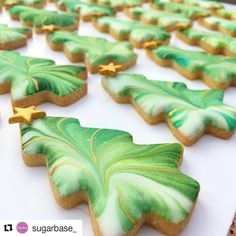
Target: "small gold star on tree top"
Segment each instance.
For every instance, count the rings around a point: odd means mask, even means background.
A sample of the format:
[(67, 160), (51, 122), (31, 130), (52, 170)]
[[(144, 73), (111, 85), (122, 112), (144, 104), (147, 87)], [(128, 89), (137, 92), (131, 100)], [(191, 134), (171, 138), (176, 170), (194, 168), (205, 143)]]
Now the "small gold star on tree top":
[(50, 25), (44, 25), (42, 26), (42, 30), (45, 32), (50, 33), (54, 31), (60, 29), (58, 27), (52, 24)]
[(179, 30), (189, 28), (189, 24), (185, 23), (179, 23), (177, 24), (176, 25), (176, 29), (181, 29)]
[(92, 17), (100, 17), (106, 15), (104, 13), (100, 12), (94, 12), (93, 14), (92, 12)]
[(17, 123), (21, 123), (32, 124), (33, 120), (39, 118), (43, 117), (47, 114), (45, 112), (40, 110), (36, 110), (36, 108), (35, 106), (31, 106), (27, 108), (23, 108), (15, 107), (14, 110), (15, 114), (9, 118), (9, 122), (10, 124)]
[(99, 73), (103, 75), (110, 76), (115, 76), (118, 70), (122, 68), (122, 65), (116, 65), (112, 62), (106, 65), (100, 65), (99, 68)]
[(153, 49), (162, 44), (162, 42), (160, 42), (153, 40), (154, 41), (149, 41), (144, 43), (143, 45), (144, 49)]

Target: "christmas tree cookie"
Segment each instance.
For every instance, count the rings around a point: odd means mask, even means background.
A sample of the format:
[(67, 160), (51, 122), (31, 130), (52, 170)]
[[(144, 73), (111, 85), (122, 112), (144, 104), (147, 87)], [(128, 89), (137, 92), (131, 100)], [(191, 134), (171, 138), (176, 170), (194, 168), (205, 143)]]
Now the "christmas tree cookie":
[(211, 30), (215, 30), (220, 32), (231, 36), (236, 37), (236, 20), (230, 20), (214, 17), (209, 17), (199, 20), (199, 24)]
[(46, 102), (51, 102), (55, 104), (63, 106), (68, 105), (76, 101), (85, 95), (87, 91), (87, 83), (83, 80), (87, 78), (86, 70), (84, 67), (72, 66), (73, 65), (57, 66), (52, 60), (35, 58), (22, 56), (15, 52), (11, 51), (0, 51), (0, 94), (11, 93), (13, 107), (26, 107), (40, 104)]
[(47, 40), (51, 48), (56, 51), (64, 51), (65, 55), (68, 57), (71, 62), (78, 62), (83, 61), (88, 69), (92, 73), (97, 73), (102, 71), (105, 74), (114, 69), (120, 70), (124, 70), (132, 66), (136, 63), (137, 55), (133, 51), (132, 45), (127, 42), (112, 42), (105, 39), (91, 36), (80, 36), (75, 32), (57, 31), (47, 35)]
[(56, 3), (59, 9), (62, 10), (79, 14), (83, 21), (90, 21), (93, 17), (110, 16), (115, 15), (115, 10), (112, 8), (108, 6), (96, 4), (94, 3), (89, 3), (76, 0), (56, 0)]
[(1, 24), (0, 25), (0, 50), (11, 50), (25, 46), (27, 43), (27, 39), (32, 37), (32, 32), (30, 27), (8, 27), (7, 25)]
[(220, 9), (225, 7), (220, 3), (217, 1), (213, 1), (209, 0), (211, 1), (203, 0), (171, 0), (171, 2), (183, 3), (187, 5), (191, 5), (205, 8), (211, 10), (216, 11), (214, 10)]
[(231, 85), (236, 87), (236, 57), (223, 57), (212, 55), (208, 53), (199, 51), (186, 50), (175, 47), (169, 46), (161, 46), (152, 50), (148, 50), (147, 53), (151, 59), (160, 65), (166, 67), (172, 67), (181, 74), (191, 80), (198, 79), (202, 79), (209, 87), (214, 88), (219, 88), (226, 89)]
[(135, 8), (130, 8), (125, 10), (125, 14), (132, 19), (137, 20), (141, 20), (143, 23), (148, 24), (157, 25), (165, 27), (167, 31), (172, 31), (178, 29), (182, 29), (191, 27), (192, 23), (192, 21), (182, 14), (178, 14), (161, 11), (158, 11), (151, 9), (139, 7), (133, 7)]
[(220, 9), (216, 11), (216, 15), (219, 17), (226, 18), (224, 19), (229, 19), (236, 20), (236, 11), (228, 10), (230, 9), (226, 9), (222, 8), (224, 9)]
[(118, 11), (123, 10), (123, 9), (137, 6), (141, 6), (143, 1), (144, 2), (147, 0), (90, 0), (91, 2), (96, 3), (103, 5), (107, 5), (112, 7), (113, 8)]
[(8, 9), (13, 6), (17, 5), (21, 5), (26, 6), (37, 8), (43, 8), (46, 2), (46, 0), (3, 0), (3, 3), (6, 8), (7, 9)]
[(167, 44), (170, 38), (170, 34), (165, 31), (162, 27), (157, 26), (145, 25), (137, 21), (126, 20), (118, 19), (119, 18), (104, 16), (106, 17), (101, 17), (93, 19), (93, 24), (96, 28), (102, 32), (109, 32), (112, 36), (118, 40), (129, 40), (135, 47), (140, 48), (148, 48), (157, 47), (158, 45)]
[(186, 43), (190, 45), (197, 45), (201, 47), (207, 51), (213, 54), (223, 54), (229, 56), (236, 56), (236, 39), (230, 36), (223, 34), (219, 33), (215, 33), (198, 30), (192, 29), (183, 29), (185, 30), (177, 31), (177, 34), (176, 32), (177, 37)]
[(204, 8), (197, 6), (189, 6), (182, 4), (165, 2), (163, 1), (155, 0), (155, 1), (150, 3), (151, 7), (152, 7), (158, 10), (163, 10), (169, 12), (175, 13), (179, 13), (183, 14), (187, 17), (194, 20), (199, 18), (208, 16), (212, 13), (210, 11), (205, 8)]
[(21, 124), (22, 147), (23, 158), (26, 164), (33, 166), (47, 165), (49, 177), (54, 195), (59, 205), (65, 208), (71, 208), (83, 202), (88, 203), (95, 236), (110, 236), (135, 235), (144, 222), (149, 224), (163, 233), (169, 235), (176, 235), (181, 232), (189, 220), (198, 196), (199, 190), (198, 182), (182, 173), (178, 169), (181, 163), (183, 148), (178, 144), (162, 144), (140, 145), (134, 144), (132, 137), (129, 133), (123, 131), (107, 129), (82, 127), (77, 119), (62, 117), (46, 117), (35, 120), (31, 125)]
[(223, 90), (189, 90), (184, 83), (148, 80), (143, 75), (133, 74), (124, 74), (120, 73), (114, 77), (105, 77), (101, 80), (106, 91), (110, 94), (113, 99), (119, 103), (131, 103), (135, 108), (148, 123), (153, 124), (165, 121), (168, 125), (170, 129), (179, 141), (186, 145), (192, 145), (205, 133), (209, 133), (220, 138), (225, 139), (231, 137), (236, 127), (236, 109), (223, 103), (223, 98), (224, 94)]
[(61, 29), (61, 30), (72, 31), (77, 30), (78, 26), (78, 15), (76, 14), (63, 13), (59, 13), (55, 11), (50, 11), (39, 9), (37, 9), (25, 6), (14, 6), (10, 8), (11, 19), (16, 20), (20, 20), (24, 25), (29, 26), (33, 26), (35, 29), (36, 33), (40, 33), (49, 32)]

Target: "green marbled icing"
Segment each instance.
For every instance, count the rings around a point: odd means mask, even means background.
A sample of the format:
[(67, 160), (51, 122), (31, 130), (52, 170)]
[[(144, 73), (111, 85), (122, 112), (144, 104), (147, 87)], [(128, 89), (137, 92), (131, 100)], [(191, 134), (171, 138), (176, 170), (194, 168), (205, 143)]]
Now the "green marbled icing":
[(88, 16), (96, 14), (107, 15), (113, 15), (115, 14), (115, 10), (112, 8), (108, 6), (91, 3), (83, 2), (81, 2), (77, 0), (57, 0), (57, 5), (61, 6), (61, 5), (65, 6), (67, 10), (71, 12), (80, 13), (81, 16)]
[(174, 2), (179, 2), (189, 5), (193, 5), (201, 7), (208, 9), (219, 9), (225, 7), (222, 4), (216, 1), (212, 1), (200, 0), (171, 0)]
[(192, 73), (199, 73), (204, 74), (210, 79), (220, 84), (227, 84), (231, 82), (235, 82), (236, 78), (236, 57), (223, 57), (212, 55), (208, 53), (199, 51), (186, 50), (171, 46), (161, 46), (152, 50), (152, 53), (158, 58), (162, 60), (169, 60), (175, 62), (179, 66), (185, 70)]
[(192, 21), (182, 14), (178, 14), (161, 11), (158, 11), (151, 9), (139, 7), (135, 7), (133, 8), (127, 9), (128, 14), (137, 17), (142, 20), (142, 19), (149, 22), (155, 23), (162, 26), (167, 27), (173, 26), (177, 24), (185, 24), (191, 26), (192, 22)]
[(230, 20), (214, 17), (206, 17), (208, 18), (204, 18), (204, 21), (208, 24), (212, 26), (217, 26), (222, 28), (230, 32), (235, 33), (236, 33), (236, 20)]
[(14, 5), (19, 5), (32, 6), (39, 5), (37, 4), (43, 5), (45, 2), (45, 0), (5, 0), (3, 1), (5, 5), (12, 4), (10, 3), (14, 2)]
[(15, 101), (20, 100), (33, 95), (41, 91), (48, 91), (56, 95), (61, 97), (69, 95), (74, 92), (82, 88), (86, 83), (86, 82), (78, 78), (78, 74), (86, 70), (84, 67), (72, 66), (73, 65), (60, 66), (56, 66), (53, 60), (35, 58), (22, 56), (15, 52), (11, 51), (0, 51), (0, 84), (11, 83), (11, 92), (12, 100)]
[(236, 40), (235, 38), (228, 35), (223, 34), (219, 33), (213, 33), (199, 30), (191, 29), (185, 29), (180, 32), (186, 37), (191, 40), (195, 40), (200, 41), (214, 48), (223, 48), (228, 50), (236, 55)]
[(162, 27), (157, 26), (145, 25), (137, 21), (126, 20), (122, 20), (114, 17), (108, 17), (104, 16), (106, 17), (100, 17), (96, 19), (96, 22), (99, 26), (108, 28), (114, 32), (118, 35), (125, 36), (129, 36), (134, 40), (137, 42), (143, 42), (155, 40), (161, 41), (165, 41), (169, 39), (170, 38), (170, 34), (165, 31)]
[(178, 223), (187, 218), (199, 191), (199, 184), (191, 178), (181, 173), (178, 169), (183, 151), (181, 145), (177, 144), (163, 144), (141, 145), (134, 144), (131, 135), (125, 131), (91, 128), (86, 128), (82, 127), (77, 119), (57, 117), (46, 117), (35, 120), (31, 126), (25, 125), (21, 125), (21, 130), (24, 155), (45, 154), (50, 178), (60, 197), (65, 197), (73, 195), (82, 191), (88, 193), (91, 204), (91, 208), (97, 220), (103, 236), (112, 236), (123, 235), (131, 230), (144, 214), (151, 212), (161, 217), (168, 222)]
[(236, 20), (236, 11), (234, 11), (227, 9), (219, 9), (217, 12), (217, 13), (219, 16), (224, 18)]
[(189, 18), (193, 18), (198, 16), (202, 14), (206, 15), (206, 16), (211, 14), (210, 11), (205, 8), (197, 6), (191, 6), (175, 3), (164, 2), (157, 0), (152, 3), (154, 7), (156, 7), (159, 9), (163, 9), (163, 10), (175, 13), (179, 13), (183, 14), (187, 17)]
[(12, 42), (13, 42), (24, 39), (28, 38), (24, 35), (32, 29), (29, 27), (8, 27), (7, 25), (1, 24), (0, 25), (0, 44), (6, 44)]
[(128, 6), (140, 6), (142, 4), (141, 0), (91, 0), (89, 1), (95, 2), (99, 4), (101, 4), (110, 5), (110, 6), (115, 8), (117, 7), (119, 7), (117, 8), (122, 7), (122, 8)]
[(59, 13), (55, 11), (50, 11), (23, 6), (14, 6), (10, 8), (10, 14), (17, 15), (18, 15), (21, 21), (26, 22), (32, 22), (32, 23), (36, 28), (40, 28), (45, 25), (52, 25), (64, 27), (68, 27), (70, 26), (77, 25), (78, 21), (78, 15), (74, 14)]
[(120, 73), (115, 78), (109, 77), (104, 77), (102, 81), (105, 88), (114, 96), (120, 98), (130, 96), (137, 106), (149, 117), (153, 118), (163, 113), (167, 116), (173, 126), (183, 135), (188, 139), (195, 139), (204, 129), (208, 125), (216, 127), (229, 133), (235, 130), (236, 126), (236, 109), (223, 103), (223, 97), (224, 93), (223, 90), (190, 90), (184, 83), (148, 80), (145, 76), (136, 74), (130, 74)]
[(127, 42), (112, 42), (107, 40), (103, 38), (94, 37), (90, 36), (80, 36), (75, 32), (57, 31), (48, 35), (49, 39), (55, 44), (59, 44), (63, 43), (69, 53), (77, 55), (85, 54), (86, 59), (91, 65), (95, 67), (103, 64), (107, 64), (113, 62), (116, 64), (125, 64), (129, 62), (136, 59), (137, 55), (133, 52), (133, 48), (131, 44)]

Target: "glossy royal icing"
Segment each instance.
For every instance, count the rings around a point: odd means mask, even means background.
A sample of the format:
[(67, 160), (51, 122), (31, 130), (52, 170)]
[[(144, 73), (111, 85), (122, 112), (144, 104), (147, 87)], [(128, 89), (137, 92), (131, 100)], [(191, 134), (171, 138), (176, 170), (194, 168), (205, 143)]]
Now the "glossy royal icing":
[[(181, 173), (178, 169), (183, 151), (181, 145), (177, 144), (163, 144), (141, 145), (134, 144), (131, 135), (127, 132), (116, 130), (89, 128), (82, 127), (77, 119), (58, 117), (45, 117), (34, 121), (32, 125), (22, 125), (21, 130), (22, 138), (23, 156), (30, 161), (32, 157), (38, 159), (45, 157), (49, 173), (49, 177), (60, 204), (63, 205), (65, 199), (74, 195), (78, 196), (84, 192), (88, 194), (88, 200), (90, 204), (90, 209), (99, 228), (95, 233), (99, 231), (98, 235), (109, 236), (120, 236), (128, 233), (134, 229), (135, 225), (140, 224), (141, 218), (150, 213), (154, 219), (159, 217), (166, 222), (172, 223), (173, 227), (187, 219), (196, 200), (199, 190), (199, 184), (191, 178)], [(74, 202), (73, 206), (79, 202)]]

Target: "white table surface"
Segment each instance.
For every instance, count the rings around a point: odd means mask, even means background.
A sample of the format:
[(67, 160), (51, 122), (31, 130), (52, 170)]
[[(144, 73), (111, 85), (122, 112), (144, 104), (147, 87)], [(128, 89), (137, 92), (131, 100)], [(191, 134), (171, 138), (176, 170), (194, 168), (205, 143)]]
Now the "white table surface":
[[(13, 219), (17, 220), (74, 219), (83, 219), (84, 235), (93, 236), (93, 233), (87, 207), (84, 203), (71, 210), (66, 210), (59, 207), (53, 197), (48, 180), (46, 167), (28, 167), (23, 163), (21, 155), (21, 142), (18, 124), (8, 125), (8, 119), (12, 114), (10, 95), (0, 95), (0, 110), (1, 114), (0, 127), (0, 143), (1, 147), (0, 156), (0, 220)], [(236, 183), (235, 178), (236, 156), (236, 135), (226, 141), (206, 135), (191, 147), (185, 147), (184, 157), (181, 171), (197, 180), (201, 185), (201, 190), (195, 210), (189, 223), (181, 235), (186, 236), (226, 236), (236, 208)], [(88, 75), (88, 94), (79, 101), (67, 107), (60, 107), (49, 103), (37, 107), (46, 111), (48, 116), (68, 116), (78, 118), (83, 126), (117, 129), (128, 131), (133, 135), (135, 144), (147, 144), (171, 142), (178, 142), (164, 123), (152, 126), (146, 123), (130, 104), (120, 105), (114, 102), (104, 90), (101, 85), (100, 75)], [(185, 82), (190, 89), (209, 89), (202, 81), (190, 81), (183, 77), (173, 70), (158, 66), (145, 55), (144, 50), (135, 50), (139, 57), (136, 65), (127, 72), (144, 74), (149, 78), (155, 80), (164, 80)], [(71, 64), (62, 52), (52, 52), (46, 43), (44, 35), (34, 35), (33, 39), (28, 41), (28, 46), (18, 50), (23, 55), (53, 59), (59, 64)], [(111, 40), (115, 40), (108, 34), (99, 33), (90, 23), (81, 22), (78, 32), (82, 35), (101, 36)], [(225, 102), (236, 107), (236, 87), (228, 89), (225, 93)], [(138, 236), (155, 236), (160, 235), (155, 229), (145, 226), (139, 231)], [(3, 10), (0, 16), (0, 23), (6, 23), (13, 26), (21, 24), (19, 22), (10, 20), (9, 14)], [(172, 37), (171, 45), (197, 50), (203, 50), (197, 47), (191, 47)], [(55, 9), (53, 4), (48, 4), (48, 9)], [(236, 10), (236, 6), (225, 5), (229, 8)], [(118, 17), (124, 17), (120, 12)]]

